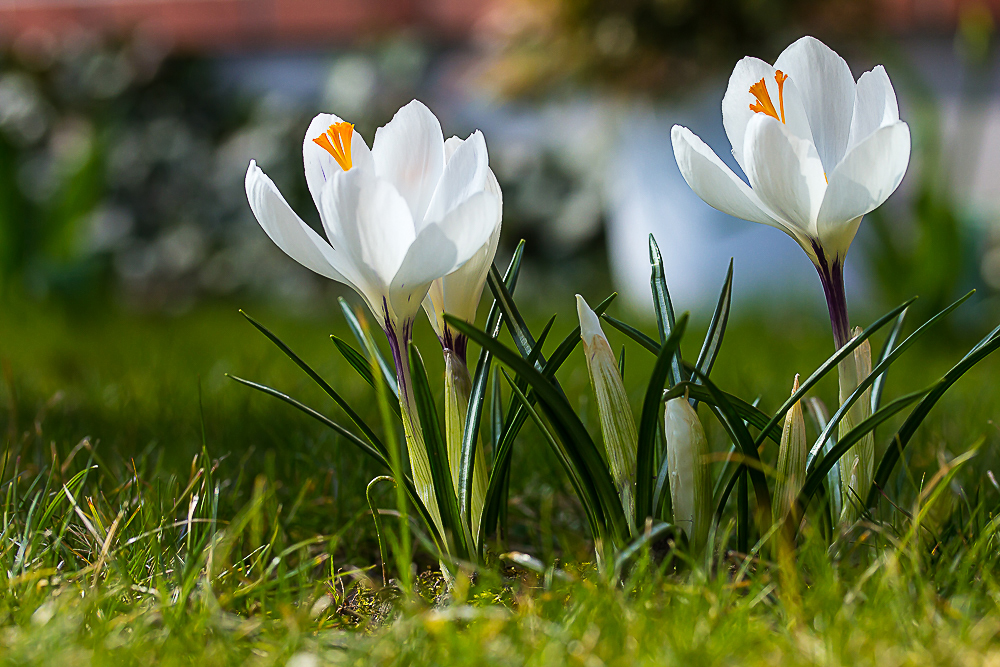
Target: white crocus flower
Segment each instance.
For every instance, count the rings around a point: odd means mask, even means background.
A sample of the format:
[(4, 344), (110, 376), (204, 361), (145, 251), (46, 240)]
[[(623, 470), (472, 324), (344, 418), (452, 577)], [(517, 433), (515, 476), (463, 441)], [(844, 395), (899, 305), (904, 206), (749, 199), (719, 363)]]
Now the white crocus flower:
[(271, 180), (251, 161), (246, 178), (246, 191), (253, 213), (270, 238), (289, 256), (316, 273), (351, 286), (361, 295), (387, 334), (393, 352), (400, 388), (400, 397), (415, 488), (440, 529), (441, 525), (428, 460), (414, 406), (407, 351), (413, 323), (431, 283), (459, 268), (486, 244), (495, 228), (499, 207), (498, 197), (485, 187), (489, 178), (488, 155), (483, 134), (475, 132), (446, 160), (445, 144), (439, 121), (424, 104), (415, 100), (399, 110), (390, 122), (377, 130), (371, 150), (352, 125), (329, 113), (316, 116), (307, 130), (302, 147), (306, 180), (328, 239), (311, 230), (288, 205)]
[(882, 65), (862, 75), (856, 82), (846, 62), (826, 45), (812, 37), (803, 37), (785, 49), (773, 65), (748, 56), (736, 64), (722, 103), (723, 122), (736, 161), (748, 177), (748, 186), (699, 138), (686, 128), (674, 125), (671, 137), (677, 163), (687, 183), (708, 205), (733, 216), (783, 229), (803, 247), (818, 269), (824, 285), (838, 348), (848, 340), (848, 327), (842, 270), (844, 259), (863, 216), (881, 205), (898, 186), (909, 164), (910, 130), (899, 118), (896, 95)]

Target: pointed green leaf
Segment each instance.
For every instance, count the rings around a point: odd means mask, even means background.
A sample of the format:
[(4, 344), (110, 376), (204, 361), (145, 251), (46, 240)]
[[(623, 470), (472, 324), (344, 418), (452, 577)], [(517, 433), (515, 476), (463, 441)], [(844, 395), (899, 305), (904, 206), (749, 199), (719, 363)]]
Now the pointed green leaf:
[(885, 489), (889, 477), (899, 458), (923, 420), (948, 389), (970, 369), (1000, 346), (1000, 327), (978, 343), (959, 363), (952, 367), (910, 414), (896, 433), (883, 455), (873, 479), (872, 487), (869, 492), (866, 505), (870, 507), (877, 503), (880, 489)]
[(337, 404), (359, 428), (372, 445), (383, 452), (387, 451), (373, 431), (345, 400), (313, 369), (300, 358), (274, 334), (247, 314), (241, 310), (241, 314), (256, 328), (270, 340), (287, 356), (297, 365), (329, 396), (334, 400)]
[(380, 350), (374, 341), (361, 325), (352, 307), (343, 297), (338, 297), (338, 301), (349, 327), (362, 349), (369, 349), (374, 350), (378, 364), (387, 384), (397, 398), (399, 392), (397, 379), (394, 370), (386, 361)]
[(654, 454), (655, 450), (656, 426), (661, 410), (661, 398), (682, 336), (686, 327), (688, 318), (685, 312), (662, 345), (648, 383), (638, 428), (638, 438), (636, 467), (635, 526), (645, 526), (646, 517), (653, 515)]
[(769, 421), (755, 441), (755, 445), (759, 447), (768, 432), (774, 427), (781, 423), (789, 409), (797, 402), (803, 398), (808, 391), (828, 373), (836, 367), (838, 363), (849, 355), (866, 340), (910, 305), (915, 299), (910, 299), (881, 317), (858, 336), (854, 338), (831, 356), (801, 384), (799, 390), (787, 399)]
[(468, 558), (469, 554), (470, 535), (460, 513), (451, 476), (446, 442), (435, 405), (422, 359), (415, 345), (411, 342), (408, 349), (412, 379), (414, 398), (430, 466), (435, 495), (445, 530), (451, 532), (450, 536), (454, 541), (455, 555), (460, 558)]
[(556, 385), (523, 359), (519, 355), (478, 329), (462, 321), (446, 315), (446, 321), (478, 344), (491, 350), (500, 361), (508, 366), (531, 386), (541, 407), (557, 436), (562, 442), (578, 471), (579, 477), (592, 485), (600, 499), (604, 520), (610, 526), (612, 538), (622, 539), (629, 533), (617, 492), (602, 456), (586, 429), (572, 409), (563, 393)]
[[(902, 330), (908, 310), (904, 309), (897, 318), (884, 343), (878, 359), (879, 364), (892, 352), (897, 342)], [(872, 412), (876, 412), (880, 404), (882, 395), (887, 377), (887, 371), (879, 374), (873, 385), (872, 389), (871, 400)]]
[(843, 436), (829, 452), (814, 461), (812, 466), (808, 468), (806, 477), (796, 502), (797, 511), (788, 513), (792, 528), (798, 528), (797, 519), (801, 518), (812, 497), (821, 486), (830, 468), (841, 459), (848, 449), (876, 427), (912, 403), (934, 391), (942, 383), (940, 382), (932, 387), (897, 398), (860, 423)]
[[(809, 453), (807, 464), (811, 463), (831, 434), (847, 413), (850, 408), (874, 382), (886, 372), (889, 366), (911, 346), (931, 327), (971, 297), (975, 291), (971, 291), (937, 314), (922, 325), (880, 361), (871, 372), (843, 402), (831, 418), (811, 449)], [(901, 315), (905, 314), (905, 308)]]
[[(492, 356), (488, 350), (482, 349), (480, 354), (472, 384), (461, 450), (459, 472), (459, 510), (471, 527), (471, 518), (469, 512), (472, 494), (473, 478), (473, 466), (475, 459), (486, 388), (492, 362)], [(523, 240), (519, 244), (504, 277), (504, 283), (511, 295), (516, 286), (525, 244)], [(495, 299), (488, 314), (486, 330), (494, 339), (498, 336), (503, 325), (502, 312)]]
[[(661, 345), (669, 337), (675, 325), (674, 312), (666, 282), (662, 259), (658, 246), (653, 235), (649, 234), (649, 252), (651, 267), (651, 286)], [(671, 362), (670, 384), (672, 385), (686, 379), (682, 370), (680, 349), (677, 349)]]
[(655, 355), (659, 353), (660, 345), (650, 337), (628, 324), (606, 314), (602, 314), (602, 318), (615, 328), (630, 338)]
[(707, 376), (709, 375), (719, 352), (728, 321), (731, 303), (733, 274), (733, 260), (731, 259), (723, 287), (700, 352), (695, 365), (697, 370)]

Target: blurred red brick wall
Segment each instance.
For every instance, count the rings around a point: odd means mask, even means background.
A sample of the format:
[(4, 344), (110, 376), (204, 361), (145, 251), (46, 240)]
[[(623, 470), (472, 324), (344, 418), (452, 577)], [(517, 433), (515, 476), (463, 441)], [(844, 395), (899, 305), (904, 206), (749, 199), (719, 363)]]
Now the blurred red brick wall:
[[(0, 40), (9, 42), (20, 35), (61, 34), (82, 29), (104, 34), (130, 34), (139, 32), (180, 50), (201, 51), (351, 44), (380, 33), (401, 28), (413, 28), (440, 39), (462, 39), (491, 7), (504, 0), (0, 0)], [(988, 9), (996, 21), (1000, 16), (1000, 0), (875, 0), (886, 29), (895, 32), (951, 32), (965, 8)]]
[(490, 3), (471, 0), (0, 0), (0, 40), (10, 41), (21, 35), (56, 34), (84, 30), (105, 34), (132, 34), (138, 32), (182, 50), (220, 50), (277, 46), (322, 46), (355, 42), (373, 34), (400, 28), (414, 28), (443, 39), (458, 39), (467, 35), (472, 26), (488, 9)]

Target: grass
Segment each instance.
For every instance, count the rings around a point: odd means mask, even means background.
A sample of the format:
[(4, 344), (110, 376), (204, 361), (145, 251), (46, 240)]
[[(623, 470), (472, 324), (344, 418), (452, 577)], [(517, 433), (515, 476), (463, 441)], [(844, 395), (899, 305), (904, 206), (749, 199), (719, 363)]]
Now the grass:
[[(1000, 664), (996, 516), (1000, 495), (988, 471), (996, 468), (997, 359), (986, 360), (948, 394), (919, 433), (905, 471), (898, 471), (889, 497), (917, 520), (888, 510), (879, 523), (844, 537), (833, 551), (807, 540), (794, 570), (722, 550), (717, 561), (684, 565), (640, 556), (614, 582), (593, 570), (585, 518), (558, 466), (529, 423), (515, 446), (507, 547), (538, 559), (458, 578), (445, 605), (431, 553), (418, 553), (419, 595), (405, 601), (383, 586), (376, 536), (363, 489), (381, 471), (327, 430), (281, 403), (225, 379), (226, 371), (277, 387), (339, 419), (332, 402), (237, 314), (235, 304), (206, 305), (178, 316), (135, 316), (104, 309), (89, 314), (16, 301), (5, 305), (0, 328), (0, 420), (5, 437), (0, 548), (0, 658), (6, 664), (212, 665), (425, 664), (597, 665), (670, 664)], [(830, 353), (824, 322), (796, 316), (767, 321), (737, 311), (712, 378), (725, 389), (773, 409), (787, 396), (794, 372), (808, 372)], [(359, 405), (371, 424), (380, 423), (369, 389), (339, 357), (327, 335), (350, 337), (332, 304), (325, 315), (299, 318), (265, 307), (247, 308)], [(923, 341), (892, 369), (886, 398), (930, 382), (955, 360), (966, 333), (945, 331), (934, 340)], [(558, 376), (593, 434), (599, 433), (582, 353), (575, 353)], [(634, 409), (641, 403), (650, 358), (629, 342), (625, 377)], [(432, 378), (441, 371), (428, 326), (417, 335)], [(572, 298), (559, 301), (555, 341), (575, 324)], [(702, 412), (715, 451), (725, 448), (723, 432)], [(379, 507), (394, 507), (394, 496), (385, 484), (373, 494)], [(538, 328), (548, 304), (526, 304)], [(949, 463), (975, 445), (978, 455), (950, 470)], [(816, 392), (831, 404), (837, 388), (824, 382)]]

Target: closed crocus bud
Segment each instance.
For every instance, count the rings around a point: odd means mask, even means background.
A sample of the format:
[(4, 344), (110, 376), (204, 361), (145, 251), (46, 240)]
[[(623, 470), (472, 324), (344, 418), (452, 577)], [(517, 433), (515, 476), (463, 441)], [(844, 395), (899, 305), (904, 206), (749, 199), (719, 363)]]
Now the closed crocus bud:
[[(858, 510), (866, 497), (873, 477), (874, 457), (874, 434), (869, 432), (849, 449), (840, 462), (843, 501), (842, 520), (852, 522), (858, 518)], [(840, 400), (841, 404), (870, 375), (872, 367), (870, 343), (866, 340), (854, 350), (853, 356), (849, 356), (839, 364), (840, 384)], [(839, 436), (842, 438), (856, 426), (871, 416), (871, 392), (869, 388), (851, 407), (841, 421), (839, 427)], [(855, 328), (852, 333), (855, 337), (861, 333), (861, 328)]]
[(667, 460), (674, 524), (685, 531), (693, 548), (698, 549), (704, 544), (710, 526), (711, 516), (708, 464), (709, 450), (704, 430), (696, 412), (684, 396), (668, 400), (665, 407), (664, 430), (667, 446)]
[(634, 489), (637, 449), (637, 433), (633, 416), (615, 357), (600, 325), (598, 317), (581, 296), (576, 295), (582, 340), (592, 386), (596, 395), (603, 439), (613, 479), (619, 491), (624, 512), (630, 523), (634, 520)]
[[(782, 521), (790, 509), (801, 488), (805, 477), (807, 451), (808, 451), (802, 403), (798, 400), (786, 414), (780, 444), (777, 466), (777, 479), (774, 496), (773, 517), (775, 522)], [(793, 383), (792, 392), (793, 396), (799, 389), (799, 377), (796, 373)]]

